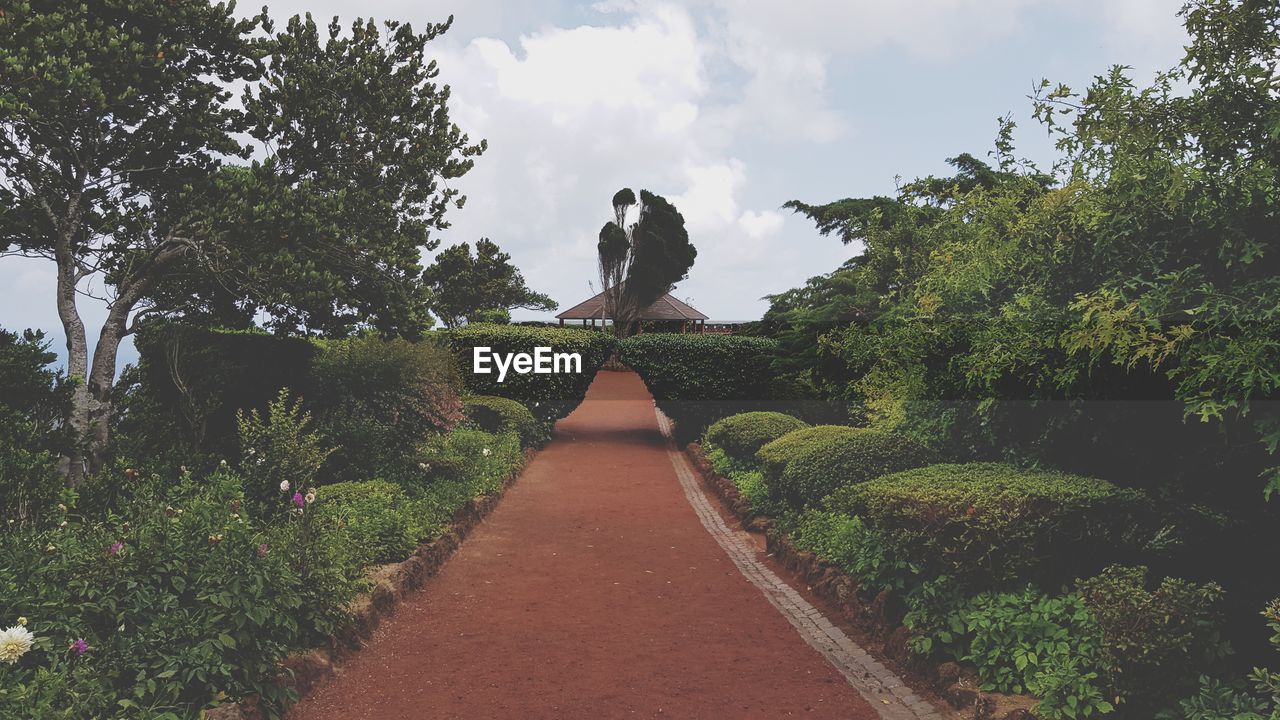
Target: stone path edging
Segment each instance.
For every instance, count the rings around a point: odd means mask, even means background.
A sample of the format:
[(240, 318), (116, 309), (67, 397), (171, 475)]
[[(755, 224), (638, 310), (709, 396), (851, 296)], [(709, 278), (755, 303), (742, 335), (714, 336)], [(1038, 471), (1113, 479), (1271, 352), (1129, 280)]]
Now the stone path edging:
[(944, 716), (930, 703), (919, 696), (888, 668), (873, 657), (756, 557), (756, 551), (745, 531), (731, 529), (723, 520), (701, 488), (686, 457), (674, 444), (671, 421), (655, 406), (659, 426), (668, 443), (667, 451), (685, 495), (707, 532), (715, 539), (741, 572), (791, 624), (805, 641), (831, 663), (855, 690), (877, 710), (883, 720), (942, 720)]

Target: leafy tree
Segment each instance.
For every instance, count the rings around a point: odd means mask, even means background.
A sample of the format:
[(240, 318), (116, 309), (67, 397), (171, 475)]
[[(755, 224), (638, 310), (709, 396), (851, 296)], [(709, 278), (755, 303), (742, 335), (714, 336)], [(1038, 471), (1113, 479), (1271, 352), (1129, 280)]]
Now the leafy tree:
[(474, 256), (468, 243), (457, 244), (441, 251), (422, 274), (423, 282), (432, 294), (432, 307), (447, 327), (453, 328), (465, 322), (487, 321), (504, 317), (509, 321), (508, 310), (514, 308), (547, 311), (557, 309), (557, 303), (548, 296), (529, 289), (520, 271), (510, 263), (510, 255), (500, 250), (499, 246), (486, 238), (477, 241)]
[(62, 376), (49, 368), (57, 356), (48, 350), (49, 343), (39, 331), (25, 330), (21, 335), (0, 329), (0, 523), (35, 522), (57, 497), (58, 487), (55, 458), (67, 449), (68, 438), (61, 422), (66, 409), (70, 387)]
[[(71, 480), (102, 465), (108, 445), (111, 393), (120, 343), (146, 314), (186, 315), (245, 323), (259, 310), (268, 313), (275, 329), (341, 333), (363, 323), (388, 331), (409, 332), (430, 324), (418, 278), (420, 249), (434, 247), (429, 232), (446, 226), (444, 211), (464, 200), (442, 182), (465, 173), (485, 144), (473, 145), (448, 118), (448, 88), (436, 84), (437, 67), (425, 57), (425, 44), (448, 29), (449, 22), (428, 26), (422, 34), (398, 23), (356, 22), (345, 37), (335, 19), (323, 36), (311, 18), (294, 18), (277, 34), (265, 14), (238, 20), (229, 4), (109, 0), (79, 4), (20, 2), (9, 4), (0, 20), (0, 203), (0, 249), (50, 259), (58, 269), (57, 308), (67, 336), (69, 375), (77, 382), (67, 423), (85, 445), (71, 457)], [(88, 279), (104, 280), (108, 310), (91, 362), (77, 298)], [(249, 165), (227, 165), (251, 151), (236, 138), (244, 132), (264, 146), (266, 157)], [(228, 88), (246, 87), (238, 107)]]
[(641, 190), (636, 221), (628, 226), (626, 221), (629, 210), (637, 204), (635, 192), (624, 188), (613, 196), (614, 220), (605, 224), (599, 233), (598, 252), (599, 266), (606, 316), (612, 319), (616, 333), (622, 336), (628, 335), (638, 319), (639, 312), (672, 289), (674, 283), (686, 277), (696, 258), (697, 251), (689, 239), (683, 218), (673, 205), (664, 198), (645, 190)]

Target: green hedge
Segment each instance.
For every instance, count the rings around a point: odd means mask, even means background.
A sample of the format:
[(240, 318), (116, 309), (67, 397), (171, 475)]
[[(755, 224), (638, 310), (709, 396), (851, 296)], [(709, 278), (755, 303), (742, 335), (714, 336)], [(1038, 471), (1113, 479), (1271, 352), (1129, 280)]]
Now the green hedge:
[(1103, 480), (1058, 472), (1023, 470), (1002, 463), (935, 464), (841, 487), (827, 500), (828, 509), (862, 517), (869, 526), (885, 536), (897, 555), (914, 564), (922, 577), (949, 577), (965, 587), (987, 587), (1015, 581), (1039, 580), (1047, 588), (1100, 567), (1099, 558), (1113, 559), (1123, 552), (1143, 497), (1139, 491), (1121, 489)]
[(537, 420), (525, 406), (511, 399), (495, 396), (469, 396), (464, 401), (464, 413), (468, 421), (480, 429), (490, 433), (515, 432), (520, 438), (523, 447), (540, 446), (549, 438), (546, 426)]
[[(441, 331), (458, 361), (467, 390), (474, 394), (500, 396), (520, 402), (542, 421), (550, 423), (567, 415), (581, 403), (591, 382), (602, 365), (617, 349), (617, 339), (605, 333), (572, 328), (471, 324), (454, 330)], [(489, 347), (495, 353), (532, 353), (538, 346), (551, 347), (553, 352), (576, 352), (582, 356), (582, 373), (519, 374), (509, 370), (503, 382), (498, 382), (498, 373), (478, 374), (473, 372), (473, 347)]]
[(677, 437), (682, 443), (695, 440), (711, 423), (737, 413), (768, 408), (777, 398), (777, 377), (771, 366), (777, 349), (776, 341), (764, 338), (726, 335), (679, 334), (651, 333), (630, 337), (622, 342), (621, 360), (641, 375), (661, 410), (677, 422)]
[(731, 458), (740, 462), (753, 463), (757, 452), (764, 445), (793, 431), (808, 427), (807, 423), (792, 416), (777, 412), (757, 411), (733, 415), (713, 423), (707, 430), (705, 437), (706, 442), (722, 450)]
[(307, 377), (298, 379), (299, 389), (327, 444), (335, 449), (322, 470), (322, 478), (328, 481), (375, 477), (392, 480), (412, 471), (414, 446), (424, 438), (446, 432), (463, 418), (460, 375), (448, 349), (429, 341), (417, 342), (368, 336), (338, 340), (315, 341), (319, 351), (313, 358)]
[(413, 551), (422, 533), (421, 525), (414, 521), (407, 494), (401, 487), (391, 482), (375, 480), (343, 482), (322, 486), (318, 489), (316, 511), (321, 522), (333, 527), (342, 534), (352, 563), (362, 567), (371, 564), (397, 561), (406, 557)]
[(815, 505), (839, 487), (863, 482), (882, 475), (924, 465), (930, 461), (930, 453), (918, 443), (904, 436), (862, 428), (828, 425), (822, 425), (791, 432), (761, 447), (757, 455), (771, 499), (793, 509)]
[(121, 430), (138, 445), (129, 449), (140, 457), (171, 449), (190, 463), (196, 454), (225, 458), (237, 456), (236, 413), (241, 410), (264, 410), (284, 386), (292, 389), (295, 395), (311, 395), (305, 384), (318, 347), (308, 339), (273, 336), (261, 331), (212, 330), (173, 323), (157, 323), (144, 326), (134, 338), (140, 357), (136, 370), (124, 376), (132, 383), (122, 404)]

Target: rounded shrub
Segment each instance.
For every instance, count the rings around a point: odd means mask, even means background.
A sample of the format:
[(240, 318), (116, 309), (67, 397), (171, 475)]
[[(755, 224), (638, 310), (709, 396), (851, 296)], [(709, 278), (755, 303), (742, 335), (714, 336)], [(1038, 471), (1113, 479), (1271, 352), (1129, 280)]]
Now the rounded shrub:
[(713, 423), (708, 429), (705, 435), (706, 442), (722, 450), (732, 459), (741, 462), (753, 462), (756, 454), (762, 446), (794, 431), (808, 427), (807, 423), (784, 413), (764, 411), (757, 411), (733, 415)]
[(771, 499), (793, 509), (814, 505), (838, 488), (863, 482), (882, 475), (924, 465), (930, 461), (931, 453), (919, 443), (905, 436), (868, 429), (831, 425), (821, 425), (793, 431), (761, 447), (757, 455)]
[(515, 432), (519, 437), (523, 447), (540, 445), (548, 438), (544, 427), (525, 406), (513, 400), (496, 396), (477, 395), (465, 398), (463, 410), (468, 421), (480, 429), (490, 433)]
[(346, 546), (351, 555), (350, 563), (359, 566), (396, 561), (407, 557), (415, 547), (419, 533), (409, 510), (409, 499), (404, 490), (394, 483), (379, 480), (340, 482), (318, 488), (316, 512), (323, 522), (340, 530), (348, 539)]
[(863, 518), (873, 528), (887, 536), (903, 557), (922, 568), (924, 574), (945, 575), (973, 586), (1014, 581), (1035, 580), (1047, 583), (1070, 579), (1090, 570), (1097, 558), (1114, 558), (1123, 550), (1144, 496), (1137, 491), (1120, 488), (1104, 480), (1053, 471), (1023, 470), (1010, 465), (993, 463), (936, 464), (887, 475), (838, 489), (826, 502), (829, 509)]

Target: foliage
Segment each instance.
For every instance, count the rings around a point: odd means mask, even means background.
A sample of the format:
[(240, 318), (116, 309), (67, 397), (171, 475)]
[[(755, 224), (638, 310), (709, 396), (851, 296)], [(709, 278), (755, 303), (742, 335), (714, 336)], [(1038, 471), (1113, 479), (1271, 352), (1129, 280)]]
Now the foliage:
[(421, 483), (407, 487), (411, 500), (411, 515), (426, 529), (425, 539), (444, 529), (460, 507), (475, 496), (497, 493), (512, 474), (522, 467), (523, 455), (518, 436), (514, 433), (491, 434), (483, 431), (459, 428), (448, 435), (433, 438), (421, 444), (419, 451), (426, 477)]
[[(260, 524), (243, 514), (240, 478), (222, 471), (208, 478), (140, 479), (137, 494), (148, 501), (136, 503), (130, 516), (88, 522), (71, 507), (66, 528), (3, 536), (0, 554), (0, 615), (6, 623), (25, 615), (38, 645), (15, 665), (0, 665), (0, 716), (92, 718), (188, 717), (222, 697), (259, 693), (268, 709), (279, 712), (292, 692), (278, 684), (278, 662), (290, 648), (311, 644), (331, 632), (356, 588), (323, 525), (303, 530), (301, 516), (284, 495), (277, 498), (271, 524)], [(84, 639), (89, 650), (81, 656), (68, 649), (74, 640)]]
[(1098, 655), (1099, 629), (1080, 595), (1045, 596), (1031, 586), (1019, 592), (987, 592), (972, 598), (951, 614), (946, 625), (932, 637), (923, 638), (916, 648), (924, 653), (930, 651), (934, 643), (960, 661), (974, 665), (983, 690), (1009, 693), (1030, 692), (1040, 696), (1037, 674), (1081, 661), (1093, 665)]
[[(475, 324), (447, 331), (444, 336), (463, 371), (465, 387), (472, 394), (502, 396), (520, 402), (542, 421), (550, 423), (567, 415), (580, 404), (597, 371), (616, 350), (618, 341), (606, 334), (573, 328), (565, 328)], [(555, 353), (579, 353), (582, 360), (581, 373), (521, 374), (509, 372), (502, 383), (498, 382), (498, 373), (480, 374), (469, 371), (473, 366), (473, 347), (489, 347), (494, 354), (527, 353), (532, 355), (537, 346), (550, 347)]]
[[(0, 174), (6, 178), (0, 201), (6, 209), (0, 248), (51, 260), (58, 270), (57, 308), (68, 338), (68, 375), (86, 380), (74, 390), (67, 424), (87, 445), (87, 457), (72, 457), (72, 479), (106, 464), (118, 348), (136, 312), (177, 315), (243, 327), (261, 310), (276, 329), (345, 334), (360, 326), (413, 335), (431, 325), (420, 280), (422, 249), (436, 246), (429, 233), (444, 227), (446, 210), (463, 202), (447, 182), (464, 174), (485, 145), (472, 143), (448, 117), (449, 89), (437, 83), (438, 67), (427, 59), (427, 44), (450, 26), (430, 23), (421, 34), (400, 23), (355, 22), (346, 32), (335, 18), (325, 37), (310, 18), (293, 17), (278, 33), (265, 13), (239, 20), (231, 4), (113, 1), (64, 5), (24, 2), (10, 5), (0, 20), (0, 118)], [(76, 283), (100, 271), (112, 297), (90, 365), (85, 327), (77, 306)], [(266, 157), (249, 165), (230, 164), (250, 154), (249, 140), (266, 149)]]
[(791, 432), (761, 447), (756, 455), (772, 499), (795, 510), (816, 504), (838, 488), (863, 482), (879, 476), (923, 465), (930, 461), (931, 454), (912, 439), (899, 435), (862, 428), (827, 425), (822, 425)]
[(237, 416), (241, 450), (240, 469), (249, 480), (244, 489), (249, 511), (262, 516), (269, 513), (280, 493), (292, 491), (300, 494), (313, 487), (320, 469), (333, 450), (325, 447), (319, 433), (310, 432), (311, 415), (301, 410), (301, 400), (290, 402), (290, 392), (282, 388), (276, 400), (270, 403), (264, 416), (257, 409)]
[(466, 322), (483, 322), (482, 313), (495, 311), (505, 312), (512, 308), (551, 311), (558, 307), (557, 303), (545, 294), (535, 292), (528, 288), (519, 270), (510, 263), (510, 254), (501, 252), (497, 244), (483, 237), (476, 244), (476, 251), (473, 257), (469, 243), (461, 243), (442, 250), (430, 265), (423, 270), (422, 279), (433, 295), (432, 308), (448, 328), (454, 328)]
[(759, 411), (739, 414), (722, 419), (709, 426), (704, 436), (704, 442), (718, 448), (735, 460), (747, 463), (754, 463), (756, 453), (764, 445), (795, 430), (807, 427), (807, 423), (792, 416), (776, 412)]
[(516, 432), (523, 446), (539, 446), (547, 440), (549, 435), (547, 427), (536, 419), (526, 407), (513, 400), (495, 396), (468, 396), (464, 402), (464, 413), (468, 421), (480, 429), (491, 433)]
[(637, 204), (634, 191), (624, 188), (613, 195), (612, 203), (615, 217), (601, 229), (597, 248), (605, 316), (612, 320), (615, 331), (622, 338), (631, 333), (638, 319), (638, 313), (671, 290), (674, 284), (685, 277), (695, 260), (697, 252), (690, 240), (681, 215), (668, 200), (646, 190), (641, 190), (636, 221), (628, 225), (626, 221), (629, 210)]
[(871, 529), (857, 516), (814, 509), (803, 511), (789, 531), (797, 547), (815, 554), (832, 563), (857, 580), (860, 586), (872, 594), (885, 590), (902, 590), (913, 573), (907, 563), (896, 557), (891, 546), (882, 535)]
[(885, 535), (895, 550), (917, 567), (923, 577), (949, 576), (963, 588), (983, 588), (1038, 579), (1048, 587), (1095, 568), (1100, 558), (1115, 558), (1130, 543), (1135, 508), (1143, 501), (1141, 495), (1097, 479), (1056, 472), (1022, 470), (1002, 464), (978, 463), (930, 465), (844, 486), (832, 494), (827, 504), (831, 510), (861, 516), (868, 525)]
[(49, 367), (56, 359), (42, 333), (28, 330), (21, 335), (0, 330), (0, 525), (0, 531), (16, 524), (30, 525), (39, 524), (56, 503), (62, 483), (56, 468), (57, 455), (66, 449), (67, 437), (59, 428), (66, 406), (70, 389), (66, 380)]
[(315, 510), (319, 522), (334, 527), (344, 538), (344, 544), (350, 554), (349, 562), (357, 567), (400, 560), (408, 556), (416, 546), (424, 531), (410, 511), (411, 507), (408, 496), (400, 486), (385, 480), (339, 482), (318, 488)]
[(116, 430), (121, 441), (117, 453), (139, 458), (158, 455), (171, 450), (186, 463), (194, 463), (201, 454), (215, 458), (235, 457), (239, 452), (236, 417), (241, 411), (262, 410), (287, 386), (305, 397), (311, 394), (305, 385), (320, 348), (306, 339), (274, 336), (258, 330), (211, 330), (185, 324), (156, 322), (145, 325), (134, 338), (140, 357), (137, 368), (122, 375)]
[(1164, 578), (1156, 589), (1147, 588), (1147, 568), (1112, 565), (1098, 575), (1078, 583), (1085, 605), (1096, 619), (1102, 635), (1098, 663), (1104, 677), (1127, 712), (1147, 716), (1194, 690), (1200, 673), (1212, 671), (1228, 651), (1221, 635), (1220, 603), (1223, 590), (1214, 583), (1200, 585), (1178, 578)]
[(316, 341), (319, 349), (312, 362), (306, 384), (306, 406), (317, 416), (317, 428), (327, 445), (335, 449), (324, 466), (322, 477), (328, 481), (356, 478), (379, 477), (390, 480), (412, 471), (414, 445), (424, 437), (446, 432), (462, 418), (461, 379), (452, 355), (443, 347), (431, 341), (412, 342), (369, 335), (346, 339)]
[(777, 345), (771, 340), (746, 336), (654, 333), (632, 336), (622, 343), (621, 360), (641, 375), (661, 410), (677, 422), (677, 437), (683, 443), (693, 441), (713, 422), (733, 414), (775, 406), (780, 391), (769, 365)]

